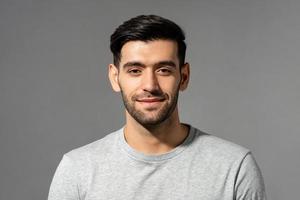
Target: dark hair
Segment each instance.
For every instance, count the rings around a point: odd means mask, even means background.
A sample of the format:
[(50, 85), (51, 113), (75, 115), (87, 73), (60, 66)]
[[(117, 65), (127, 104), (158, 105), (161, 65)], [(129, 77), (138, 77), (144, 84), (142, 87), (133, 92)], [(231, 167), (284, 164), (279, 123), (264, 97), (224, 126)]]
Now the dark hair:
[(176, 41), (178, 46), (178, 55), (180, 67), (184, 64), (185, 60), (186, 45), (184, 41), (185, 37), (183, 30), (179, 26), (173, 22), (167, 19), (154, 15), (140, 15), (130, 19), (119, 26), (111, 36), (110, 44), (110, 48), (113, 54), (113, 60), (115, 65), (119, 65), (121, 54), (121, 50), (123, 46), (126, 42), (133, 41), (148, 41), (160, 39), (166, 39)]

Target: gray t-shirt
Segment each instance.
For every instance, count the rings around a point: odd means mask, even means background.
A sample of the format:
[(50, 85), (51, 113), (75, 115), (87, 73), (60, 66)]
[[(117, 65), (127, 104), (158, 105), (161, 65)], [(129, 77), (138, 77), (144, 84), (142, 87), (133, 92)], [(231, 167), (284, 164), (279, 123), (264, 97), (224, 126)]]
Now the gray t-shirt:
[(159, 155), (146, 155), (137, 151), (129, 146), (124, 139), (123, 128), (110, 134), (103, 138), (90, 144), (74, 150), (64, 155), (56, 171), (51, 184), (49, 193), (48, 200), (118, 200), (122, 199), (151, 200), (258, 200), (266, 200), (264, 185), (261, 173), (251, 153), (246, 149), (238, 145), (202, 132), (191, 126), (190, 127), (189, 134), (183, 143), (171, 151), (167, 153)]

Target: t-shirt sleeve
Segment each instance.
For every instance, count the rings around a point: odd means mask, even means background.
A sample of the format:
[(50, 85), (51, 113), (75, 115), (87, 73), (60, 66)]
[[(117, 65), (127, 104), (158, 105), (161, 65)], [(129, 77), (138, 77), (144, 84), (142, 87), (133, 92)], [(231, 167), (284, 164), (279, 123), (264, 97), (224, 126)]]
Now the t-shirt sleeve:
[(244, 158), (240, 166), (239, 173), (238, 171), (235, 187), (236, 196), (236, 200), (266, 200), (266, 196), (264, 183), (262, 175), (260, 170), (252, 154), (248, 153)]
[(69, 157), (65, 155), (62, 159), (57, 168), (51, 183), (48, 196), (48, 200), (79, 200), (78, 189), (77, 176), (75, 164)]

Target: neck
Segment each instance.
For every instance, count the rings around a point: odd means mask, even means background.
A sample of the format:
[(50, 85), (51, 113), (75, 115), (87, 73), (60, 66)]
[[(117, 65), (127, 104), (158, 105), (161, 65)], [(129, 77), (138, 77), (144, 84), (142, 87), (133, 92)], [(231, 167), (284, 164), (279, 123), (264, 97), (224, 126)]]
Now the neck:
[(126, 112), (126, 124), (124, 128), (124, 132), (125, 138), (127, 142), (130, 146), (138, 151), (142, 152), (146, 154), (162, 154), (168, 152), (174, 148), (179, 145), (184, 141), (188, 134), (188, 127), (180, 123), (178, 115), (177, 107), (171, 116), (166, 120), (160, 124), (151, 126), (150, 127), (146, 127), (140, 124), (135, 120)]

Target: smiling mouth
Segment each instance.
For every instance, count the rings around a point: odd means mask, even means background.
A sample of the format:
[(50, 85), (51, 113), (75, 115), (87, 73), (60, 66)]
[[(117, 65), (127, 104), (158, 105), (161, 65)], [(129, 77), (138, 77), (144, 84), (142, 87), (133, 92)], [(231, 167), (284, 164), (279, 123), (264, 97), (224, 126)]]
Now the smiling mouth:
[(164, 98), (145, 98), (141, 99), (137, 99), (138, 102), (147, 103), (152, 103), (161, 102), (165, 100)]

